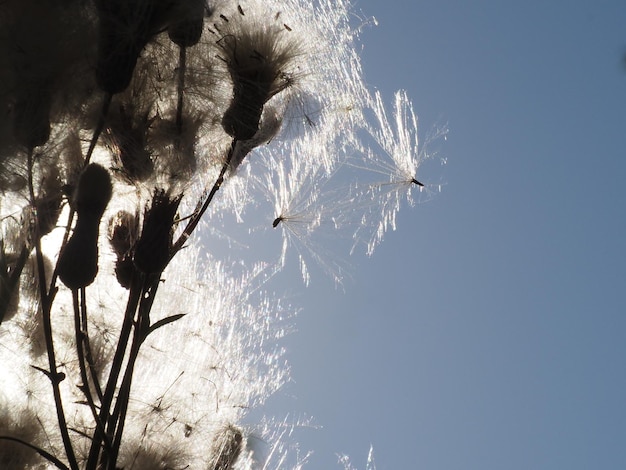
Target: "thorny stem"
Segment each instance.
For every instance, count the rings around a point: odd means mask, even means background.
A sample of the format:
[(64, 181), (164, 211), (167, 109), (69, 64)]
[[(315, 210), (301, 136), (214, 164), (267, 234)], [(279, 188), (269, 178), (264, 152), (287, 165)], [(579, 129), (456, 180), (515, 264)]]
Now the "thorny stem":
[(213, 198), (223, 183), (225, 174), (229, 167), (235, 148), (238, 139), (233, 139), (225, 162), (222, 167), (219, 175), (209, 193), (204, 191), (189, 221), (181, 234), (172, 247), (170, 255), (170, 260), (182, 248), (184, 244), (189, 238), (209, 206)]
[[(55, 292), (51, 289), (48, 293), (46, 288), (45, 269), (43, 258), (39, 229), (38, 218), (35, 217), (34, 238), (41, 304), (44, 334), (49, 364), (49, 376), (52, 386), (59, 428), (71, 470), (78, 470), (78, 466), (71, 441), (63, 407), (59, 384), (65, 378), (64, 374), (59, 373), (57, 369), (53, 340), (51, 321), (51, 307)], [(28, 168), (28, 182), (31, 204), (35, 207), (35, 199), (33, 183), (33, 149), (29, 147), (27, 160)]]

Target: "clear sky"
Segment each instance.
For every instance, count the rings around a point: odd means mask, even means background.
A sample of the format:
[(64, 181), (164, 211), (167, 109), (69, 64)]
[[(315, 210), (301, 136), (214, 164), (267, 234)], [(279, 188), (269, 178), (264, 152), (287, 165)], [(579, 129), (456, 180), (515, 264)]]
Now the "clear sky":
[(285, 339), (294, 381), (271, 400), (270, 411), (311, 415), (322, 428), (297, 431), (301, 447), (315, 451), (307, 468), (318, 470), (338, 468), (336, 453), (348, 453), (356, 467), (363, 469), (372, 443), (378, 469), (499, 469), (626, 469), (626, 196), (622, 185), (626, 176), (626, 69), (622, 58), (626, 50), (626, 1), (496, 1), (422, 0), (414, 2), (362, 0), (355, 5), (366, 16), (376, 16), (379, 26), (364, 29), (362, 36), (364, 71), (368, 84), (379, 88), (388, 102), (397, 88), (406, 89), (412, 98), (423, 134), (439, 121), (449, 122), (449, 140), (440, 148), (449, 163), (435, 174), (419, 172), (421, 180), (444, 177), (444, 191), (432, 200), (400, 212), (398, 231), (389, 233), (371, 259), (353, 259), (355, 278), (344, 293), (334, 291), (330, 283), (315, 282), (297, 299), (304, 309), (297, 322), (298, 332)]

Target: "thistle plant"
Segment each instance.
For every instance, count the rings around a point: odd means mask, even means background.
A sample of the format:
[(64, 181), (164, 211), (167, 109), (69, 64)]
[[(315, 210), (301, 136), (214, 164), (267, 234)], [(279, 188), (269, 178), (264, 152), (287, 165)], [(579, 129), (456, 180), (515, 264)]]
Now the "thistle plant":
[[(279, 339), (289, 332), (296, 309), (269, 291), (267, 281), (288, 264), (294, 249), (305, 284), (311, 280), (310, 262), (318, 264), (340, 285), (347, 272), (334, 256), (325, 257), (324, 236), (335, 234), (355, 249), (363, 242), (369, 255), (394, 223), (402, 198), (436, 189), (418, 169), (431, 155), (417, 145), (417, 121), (406, 93), (397, 93), (393, 120), (389, 120), (381, 96), (364, 87), (356, 44), (359, 31), (350, 24), (350, 6), (346, 0), (260, 0), (207, 2), (200, 0), (8, 0), (0, 6), (0, 372), (0, 469), (170, 469), (301, 468), (308, 458), (288, 438), (290, 423), (269, 419), (255, 425), (242, 424), (249, 410), (259, 406), (288, 380), (289, 370)], [(274, 238), (282, 248), (265, 259), (259, 250), (210, 250), (210, 239), (233, 221), (250, 224), (250, 240), (238, 243), (252, 248)], [(267, 444), (267, 452), (255, 452), (254, 437)]]

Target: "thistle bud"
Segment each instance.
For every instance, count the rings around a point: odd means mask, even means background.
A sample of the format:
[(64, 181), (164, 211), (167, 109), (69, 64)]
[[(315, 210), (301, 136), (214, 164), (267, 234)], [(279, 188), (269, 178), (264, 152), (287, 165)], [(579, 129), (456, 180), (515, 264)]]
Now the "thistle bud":
[(115, 268), (116, 277), (121, 286), (125, 288), (129, 288), (131, 284), (133, 274), (135, 270), (131, 254), (134, 242), (138, 235), (138, 224), (137, 217), (125, 211), (120, 211), (110, 220), (109, 227), (109, 241), (117, 257)]
[(168, 26), (168, 36), (174, 43), (180, 47), (191, 47), (198, 43), (202, 34), (206, 9), (203, 0), (191, 0), (185, 3), (187, 10), (181, 13), (181, 18), (174, 21)]
[(82, 173), (75, 191), (74, 206), (77, 213), (77, 221), (73, 232), (62, 252), (57, 263), (57, 272), (62, 282), (71, 289), (76, 289), (84, 287), (92, 283), (98, 271), (98, 237), (100, 220), (106, 207), (112, 196), (112, 184), (108, 171), (99, 165), (91, 163)]

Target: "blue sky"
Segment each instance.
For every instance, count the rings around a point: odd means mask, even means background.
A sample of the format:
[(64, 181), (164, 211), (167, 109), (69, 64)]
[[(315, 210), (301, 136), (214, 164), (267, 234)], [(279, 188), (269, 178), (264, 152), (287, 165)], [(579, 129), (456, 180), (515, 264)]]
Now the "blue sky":
[(433, 0), (413, 2), (362, 0), (355, 5), (366, 16), (376, 16), (379, 26), (363, 29), (364, 76), (390, 102), (396, 88), (406, 89), (413, 100), (423, 134), (443, 119), (451, 131), (441, 150), (449, 163), (436, 173), (419, 172), (420, 180), (443, 177), (446, 186), (432, 201), (401, 211), (398, 230), (388, 234), (371, 259), (353, 259), (355, 278), (342, 294), (327, 283), (313, 283), (297, 300), (304, 308), (297, 322), (298, 332), (285, 339), (294, 381), (271, 400), (269, 411), (309, 414), (322, 429), (299, 429), (297, 437), (303, 448), (315, 450), (307, 469), (336, 469), (336, 453), (349, 453), (355, 466), (364, 469), (369, 445), (373, 445), (378, 469), (626, 469), (626, 247), (625, 194), (622, 186), (626, 175), (626, 70), (621, 59), (626, 49), (626, 5), (623, 1), (477, 2)]

